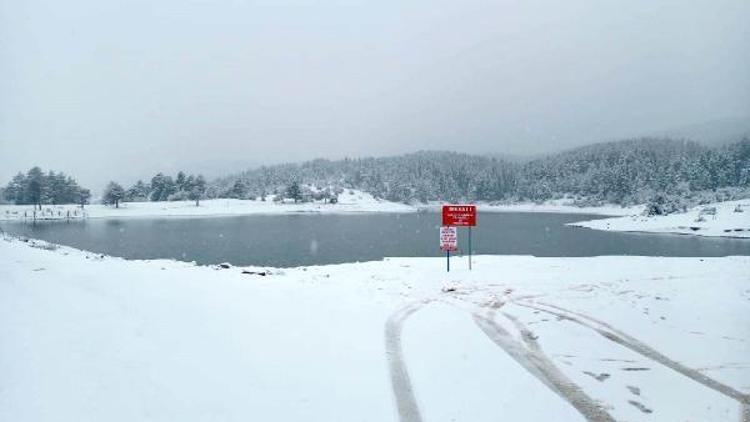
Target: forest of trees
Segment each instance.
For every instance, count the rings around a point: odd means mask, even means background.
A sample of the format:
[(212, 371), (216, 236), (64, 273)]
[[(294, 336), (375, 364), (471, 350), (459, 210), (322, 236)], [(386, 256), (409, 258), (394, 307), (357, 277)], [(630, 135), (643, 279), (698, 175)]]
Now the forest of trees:
[[(595, 205), (606, 202), (625, 205), (651, 203), (668, 212), (675, 211), (695, 203), (735, 199), (750, 196), (750, 140), (746, 139), (723, 146), (711, 147), (689, 141), (661, 139), (635, 139), (586, 146), (530, 160), (510, 160), (451, 152), (424, 151), (392, 157), (331, 160), (318, 159), (302, 163), (265, 166), (215, 180), (210, 184), (201, 176), (179, 172), (175, 178), (159, 173), (148, 182), (138, 181), (127, 189), (112, 181), (103, 193), (103, 203), (119, 206), (119, 202), (194, 200), (197, 206), (202, 198), (266, 199), (271, 194), (276, 201), (287, 198), (296, 202), (313, 199), (334, 202), (343, 189), (359, 189), (386, 200), (409, 203), (433, 201), (537, 201), (564, 198), (581, 205)], [(20, 204), (36, 204), (87, 203), (91, 192), (78, 186), (74, 179), (61, 173), (45, 173), (36, 166), (25, 174), (19, 172), (4, 189), (3, 196), (9, 202)]]
[(624, 141), (588, 146), (530, 162), (523, 169), (524, 180), (517, 190), (519, 196), (532, 199), (547, 199), (564, 194), (614, 203), (634, 204), (645, 202), (655, 195), (673, 195), (687, 197), (694, 193), (713, 192), (723, 188), (750, 188), (750, 140), (746, 139), (729, 145), (711, 148), (692, 142), (653, 140)]
[(584, 205), (605, 202), (627, 205), (647, 202), (659, 198), (722, 200), (747, 194), (750, 187), (750, 140), (746, 139), (719, 147), (709, 147), (690, 141), (659, 139), (637, 139), (591, 145), (526, 161), (500, 159), (450, 152), (425, 151), (392, 157), (336, 160), (332, 161), (320, 159), (298, 164), (286, 164), (262, 167), (217, 180), (207, 190), (207, 197), (257, 198), (270, 194), (284, 195), (294, 182), (320, 187), (361, 189), (383, 199), (402, 202), (451, 201), (541, 201), (566, 197)]
[[(139, 180), (132, 186), (125, 190), (123, 195), (118, 201), (130, 202), (143, 201), (167, 201), (190, 200), (195, 201), (197, 206), (200, 200), (205, 197), (207, 185), (205, 178), (201, 175), (188, 175), (180, 170), (175, 178), (159, 173), (153, 177), (149, 183)], [(114, 204), (114, 201), (107, 201), (107, 193), (111, 193), (112, 183), (119, 186), (112, 181), (104, 193), (105, 202)]]
[[(8, 203), (20, 205), (35, 205), (41, 209), (41, 205), (69, 204), (74, 203), (83, 206), (89, 203), (92, 193), (87, 189), (80, 187), (75, 179), (62, 173), (56, 173), (52, 171), (45, 173), (38, 167), (34, 167), (26, 173), (19, 173), (4, 187), (0, 189), (0, 199)], [(120, 202), (149, 201), (162, 201), (193, 200), (198, 206), (200, 200), (205, 197), (207, 183), (203, 175), (187, 175), (183, 172), (179, 172), (175, 178), (160, 173), (153, 177), (150, 183), (145, 183), (140, 180), (128, 189), (124, 189), (121, 185), (113, 181), (109, 182), (102, 193), (102, 203), (119, 207)]]
[(46, 173), (39, 167), (33, 167), (24, 174), (20, 172), (2, 189), (2, 195), (5, 201), (20, 205), (34, 205), (40, 208), (42, 204), (67, 204), (74, 203), (83, 206), (89, 202), (91, 195), (90, 191), (79, 186), (75, 179), (60, 172), (50, 171)]

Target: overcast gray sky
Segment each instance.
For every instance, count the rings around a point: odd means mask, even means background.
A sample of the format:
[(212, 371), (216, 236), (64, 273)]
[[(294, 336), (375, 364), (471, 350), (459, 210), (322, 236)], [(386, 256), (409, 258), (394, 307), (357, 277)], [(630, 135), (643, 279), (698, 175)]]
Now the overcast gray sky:
[(465, 0), (348, 1), (138, 0), (116, 1), (0, 0), (0, 183), (35, 164), (71, 173), (96, 190), (109, 178), (129, 182), (161, 170), (201, 171), (213, 175), (246, 166), (319, 157), (378, 155), (433, 149), (517, 154), (534, 153), (729, 117), (750, 116), (750, 0), (663, 1), (551, 0), (487, 1)]

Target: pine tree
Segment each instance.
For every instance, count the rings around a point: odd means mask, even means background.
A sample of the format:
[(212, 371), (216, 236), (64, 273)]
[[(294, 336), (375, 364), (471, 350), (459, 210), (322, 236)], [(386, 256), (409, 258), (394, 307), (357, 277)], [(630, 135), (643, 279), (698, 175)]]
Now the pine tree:
[(19, 172), (13, 178), (9, 183), (5, 189), (4, 192), (5, 199), (17, 205), (24, 204), (24, 189), (26, 185), (26, 177), (23, 173)]
[(241, 199), (245, 199), (247, 194), (247, 188), (244, 182), (240, 179), (237, 179), (234, 184), (230, 190), (226, 195), (231, 198)]
[(295, 204), (301, 199), (302, 199), (302, 195), (299, 183), (297, 181), (293, 181), (287, 189), (286, 193), (288, 198), (290, 198), (294, 200)]
[(26, 185), (24, 191), (25, 203), (36, 205), (40, 211), (45, 188), (45, 177), (40, 167), (34, 167), (28, 171), (26, 178)]
[(170, 176), (166, 176), (162, 173), (158, 173), (157, 175), (152, 178), (151, 185), (151, 201), (167, 201), (169, 198), (169, 196), (176, 192), (176, 184)]
[(85, 208), (85, 205), (88, 204), (91, 196), (90, 190), (88, 189), (82, 188), (78, 190), (78, 202), (82, 209)]
[(138, 180), (134, 185), (127, 189), (126, 194), (124, 200), (131, 202), (148, 201), (151, 193), (151, 190), (149, 186), (141, 180)]
[(189, 190), (187, 182), (185, 173), (181, 171), (179, 171), (175, 180), (176, 190), (179, 191), (185, 191)]
[(192, 176), (190, 176), (188, 185), (190, 190), (189, 191), (189, 198), (195, 201), (197, 207), (199, 205), (199, 201), (204, 195), (206, 191), (206, 181), (202, 175), (198, 175), (196, 178), (192, 179)]
[(106, 188), (103, 195), (104, 203), (108, 205), (114, 204), (116, 208), (119, 208), (119, 203), (125, 197), (125, 192), (121, 185), (113, 181), (110, 181)]

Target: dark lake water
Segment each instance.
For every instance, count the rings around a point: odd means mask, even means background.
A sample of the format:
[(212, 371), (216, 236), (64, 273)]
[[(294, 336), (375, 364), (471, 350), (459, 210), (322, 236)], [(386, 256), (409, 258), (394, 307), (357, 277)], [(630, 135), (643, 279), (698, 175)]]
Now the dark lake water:
[[(384, 257), (407, 256), (441, 256), (438, 244), (439, 213), (414, 213), (407, 214), (240, 216), (213, 218), (94, 219), (80, 222), (46, 222), (34, 224), (6, 223), (1, 226), (9, 232), (83, 249), (131, 259), (169, 258), (206, 264), (229, 262), (235, 265), (292, 266), (378, 260)], [(750, 241), (741, 239), (707, 238), (662, 234), (645, 234), (606, 232), (564, 226), (569, 222), (600, 218), (596, 216), (534, 213), (482, 213), (472, 234), (474, 254), (522, 254), (545, 256), (643, 255), (652, 256), (707, 256), (750, 255)], [(459, 229), (459, 243), (462, 253), (466, 251), (467, 229)]]

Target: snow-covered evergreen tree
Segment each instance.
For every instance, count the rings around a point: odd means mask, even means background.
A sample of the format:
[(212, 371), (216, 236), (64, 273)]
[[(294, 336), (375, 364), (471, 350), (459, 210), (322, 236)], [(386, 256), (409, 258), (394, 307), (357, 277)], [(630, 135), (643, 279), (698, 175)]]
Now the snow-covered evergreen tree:
[(119, 204), (125, 196), (125, 192), (122, 186), (115, 182), (111, 180), (106, 187), (103, 194), (103, 200), (104, 204), (109, 205), (115, 205), (116, 208), (119, 208)]

